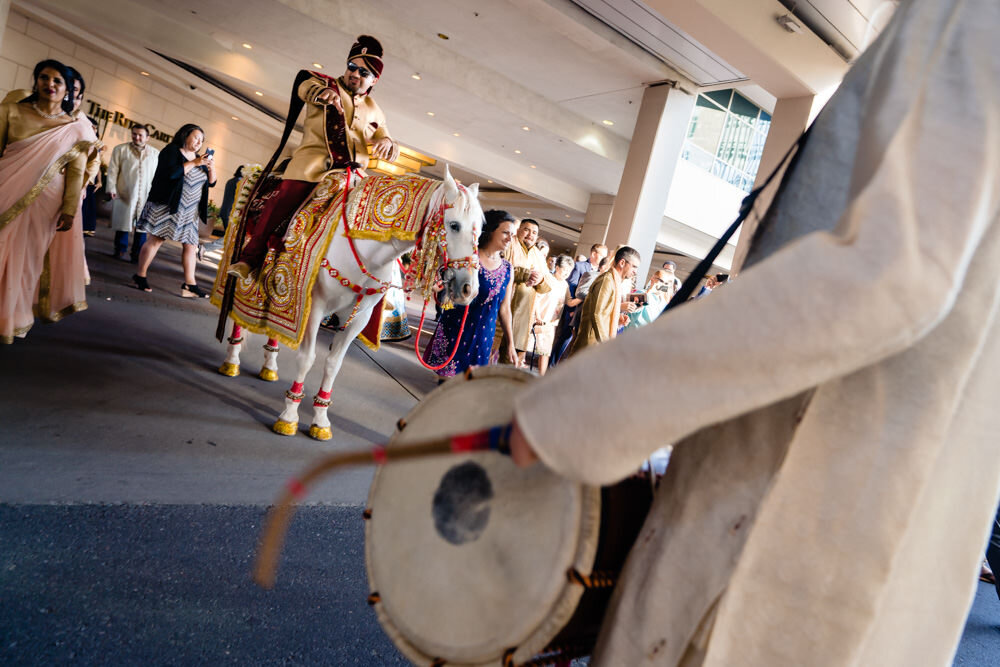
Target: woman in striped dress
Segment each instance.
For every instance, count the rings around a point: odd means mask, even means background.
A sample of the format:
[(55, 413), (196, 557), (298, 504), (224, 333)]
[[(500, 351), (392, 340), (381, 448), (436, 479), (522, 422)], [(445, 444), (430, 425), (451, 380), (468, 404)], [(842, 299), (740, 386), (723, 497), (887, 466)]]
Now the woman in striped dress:
[(181, 297), (208, 297), (209, 293), (198, 287), (195, 277), (200, 221), (207, 218), (208, 188), (214, 186), (216, 181), (213, 150), (197, 155), (204, 142), (204, 131), (195, 124), (185, 124), (174, 136), (170, 144), (161, 151), (148, 198), (136, 226), (137, 231), (149, 233), (149, 239), (140, 252), (137, 272), (133, 277), (136, 287), (147, 292), (151, 291), (147, 278), (147, 270), (165, 239), (169, 239), (183, 244), (182, 264), (185, 279), (181, 291)]

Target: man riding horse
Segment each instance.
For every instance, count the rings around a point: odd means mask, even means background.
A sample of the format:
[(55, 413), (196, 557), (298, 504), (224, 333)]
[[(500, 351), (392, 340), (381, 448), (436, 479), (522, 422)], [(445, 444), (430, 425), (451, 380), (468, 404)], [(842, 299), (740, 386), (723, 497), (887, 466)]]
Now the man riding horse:
[(344, 74), (338, 78), (303, 70), (296, 79), (283, 145), (303, 106), (306, 110), (302, 140), (280, 177), (266, 174), (246, 209), (245, 228), (251, 239), (236, 253), (228, 274), (244, 280), (260, 271), (270, 248), (281, 248), (281, 242), (290, 221), (326, 173), (351, 167), (364, 169), (372, 157), (391, 161), (398, 157), (399, 149), (388, 133), (383, 112), (369, 94), (383, 71), (382, 46), (373, 36), (361, 35), (351, 48)]

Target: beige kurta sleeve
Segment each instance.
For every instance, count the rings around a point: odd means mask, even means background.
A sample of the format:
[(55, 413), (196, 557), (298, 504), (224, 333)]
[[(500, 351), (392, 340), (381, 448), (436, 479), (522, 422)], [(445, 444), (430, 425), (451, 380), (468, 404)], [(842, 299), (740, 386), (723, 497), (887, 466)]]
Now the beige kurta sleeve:
[(331, 89), (336, 91), (337, 89), (328, 85), (326, 82), (319, 78), (314, 76), (307, 79), (300, 84), (297, 91), (298, 96), (304, 101), (311, 104), (317, 104), (317, 98), (324, 90)]
[[(963, 11), (958, 4), (941, 8), (943, 29), (936, 40), (909, 40), (907, 51), (887, 50), (870, 88), (852, 180), (851, 195), (833, 232), (816, 232), (792, 242), (710, 298), (685, 304), (650, 325), (609, 343), (585, 350), (559, 366), (516, 399), (515, 418), (543, 462), (562, 474), (594, 484), (608, 483), (632, 473), (649, 453), (703, 427), (777, 401), (900, 352), (928, 333), (950, 311), (981, 237), (997, 222), (1000, 192), (1000, 62), (991, 43), (995, 37), (977, 21), (950, 21), (947, 14)], [(907, 43), (905, 34), (888, 43)]]
[(81, 201), (81, 192), (84, 186), (86, 174), (88, 155), (84, 152), (67, 164), (65, 172), (65, 187), (63, 197), (63, 203), (60, 212), (64, 214), (75, 215)]
[(104, 184), (105, 191), (110, 195), (118, 196), (117, 188), (118, 184), (119, 173), (121, 166), (121, 159), (122, 153), (121, 146), (117, 146), (112, 150), (106, 173), (106, 181)]

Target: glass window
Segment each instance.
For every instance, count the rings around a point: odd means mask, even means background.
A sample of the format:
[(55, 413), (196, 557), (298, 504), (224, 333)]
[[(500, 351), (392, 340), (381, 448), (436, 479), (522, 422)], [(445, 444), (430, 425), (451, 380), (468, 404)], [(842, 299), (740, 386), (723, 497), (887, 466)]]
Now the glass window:
[(734, 91), (731, 109), (732, 113), (751, 125), (756, 124), (760, 109), (746, 98)]
[(733, 89), (726, 89), (728, 90), (714, 91), (706, 93), (703, 96), (712, 100), (718, 104), (724, 109), (728, 109)]
[(693, 116), (689, 125), (688, 138), (691, 142), (711, 154), (715, 155), (727, 115), (725, 111), (705, 100), (704, 104), (696, 104)]
[(756, 176), (772, 117), (733, 89), (705, 93), (697, 97), (695, 108), (688, 129), (687, 140), (682, 150), (682, 158), (749, 193)]
[(689, 141), (686, 141), (682, 152), (682, 158), (689, 161), (699, 167), (707, 171), (711, 171), (714, 158), (713, 154), (706, 151)]

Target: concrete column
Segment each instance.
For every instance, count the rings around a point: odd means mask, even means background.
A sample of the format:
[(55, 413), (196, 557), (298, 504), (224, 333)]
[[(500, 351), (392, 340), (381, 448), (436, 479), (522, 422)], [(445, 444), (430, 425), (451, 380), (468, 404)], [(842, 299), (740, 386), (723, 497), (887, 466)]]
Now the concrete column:
[(648, 87), (644, 94), (605, 241), (612, 253), (617, 245), (626, 244), (640, 252), (642, 262), (638, 272), (639, 277), (647, 275), (657, 239), (662, 226), (668, 192), (683, 145), (696, 97), (667, 85)]
[[(756, 187), (763, 183), (778, 165), (789, 149), (808, 126), (815, 96), (810, 95), (798, 97), (778, 99), (775, 107), (754, 185)], [(772, 186), (760, 195), (755, 206), (755, 210), (742, 225), (730, 274), (736, 274), (742, 266), (747, 254), (750, 241), (759, 222), (761, 213), (769, 206), (774, 194), (776, 184), (773, 180)], [(777, 176), (775, 181), (780, 180)]]
[(592, 193), (589, 200), (584, 222), (578, 240), (574, 255), (589, 255), (590, 249), (594, 244), (604, 243), (615, 202), (615, 196), (606, 194)]
[(0, 49), (2, 49), (4, 35), (11, 3), (11, 0), (0, 0)]

